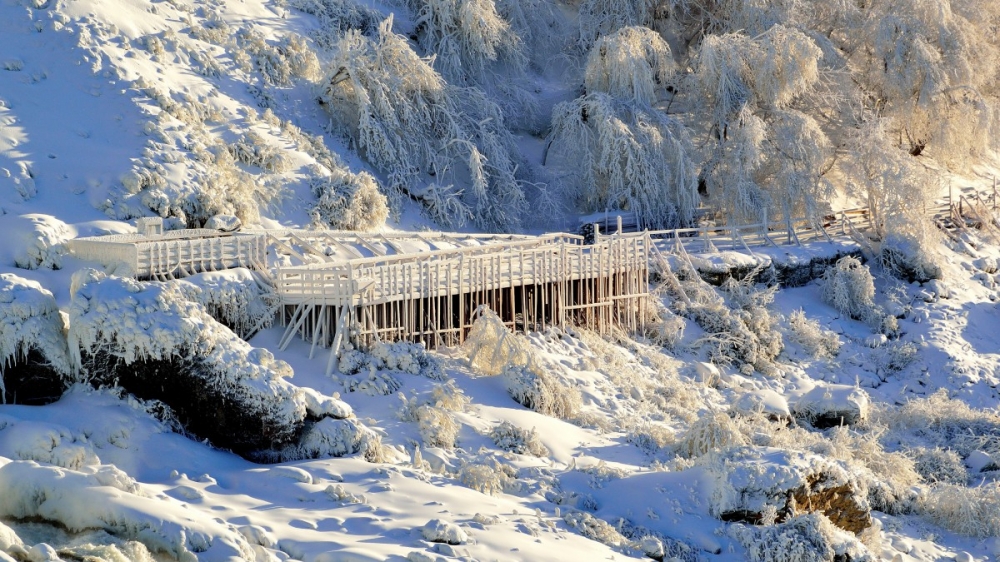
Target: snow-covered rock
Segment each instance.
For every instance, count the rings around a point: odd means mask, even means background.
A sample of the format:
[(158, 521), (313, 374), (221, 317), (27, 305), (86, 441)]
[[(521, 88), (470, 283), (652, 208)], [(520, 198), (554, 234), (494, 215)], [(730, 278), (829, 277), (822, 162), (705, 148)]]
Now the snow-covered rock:
[(453, 545), (466, 544), (469, 539), (467, 534), (459, 527), (453, 523), (439, 519), (432, 519), (421, 530), (422, 536), (428, 541)]
[(736, 412), (743, 414), (754, 414), (760, 412), (772, 418), (781, 419), (788, 419), (791, 415), (789, 405), (785, 397), (770, 389), (761, 389), (742, 394), (734, 403), (733, 407)]
[(226, 232), (233, 232), (237, 231), (242, 227), (242, 223), (239, 218), (233, 215), (220, 215), (211, 216), (205, 223), (204, 228)]
[(24, 269), (58, 269), (62, 267), (62, 258), (67, 252), (64, 243), (74, 237), (74, 232), (69, 226), (52, 216), (39, 214), (28, 214), (19, 216), (9, 215), (0, 216), (0, 239), (4, 240), (0, 248), (0, 263), (11, 265)]
[(809, 453), (770, 448), (736, 447), (724, 453), (705, 456), (701, 462), (714, 480), (710, 511), (724, 521), (744, 521), (756, 524), (765, 520), (769, 515), (779, 522), (798, 513), (815, 511), (825, 514), (833, 524), (845, 530), (857, 533), (873, 525), (866, 491), (842, 463)]
[(5, 402), (16, 401), (20, 403), (55, 400), (60, 395), (64, 384), (63, 377), (69, 374), (70, 367), (63, 321), (52, 293), (37, 283), (11, 274), (0, 274), (0, 385)]
[(301, 431), (306, 413), (306, 400), (303, 391), (284, 380), (293, 374), (290, 365), (275, 359), (269, 351), (252, 347), (214, 319), (199, 304), (189, 301), (175, 284), (143, 283), (129, 279), (109, 278), (90, 272), (81, 275), (93, 280), (79, 286), (71, 303), (69, 341), (78, 379), (97, 385), (119, 385), (140, 398), (160, 400), (169, 406), (189, 431), (216, 444), (244, 454), (257, 450), (281, 447), (294, 442)]
[(852, 425), (862, 422), (868, 418), (870, 407), (870, 399), (865, 391), (855, 386), (831, 384), (817, 386), (799, 398), (793, 406), (793, 411), (796, 416), (807, 420), (814, 426), (821, 429), (843, 424)]

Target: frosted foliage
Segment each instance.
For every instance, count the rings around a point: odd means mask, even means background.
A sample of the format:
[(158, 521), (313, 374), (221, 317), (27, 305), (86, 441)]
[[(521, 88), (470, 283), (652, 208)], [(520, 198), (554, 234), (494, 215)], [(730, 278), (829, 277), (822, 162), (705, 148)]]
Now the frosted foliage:
[(527, 339), (509, 331), (497, 314), (484, 306), (476, 311), (477, 316), (462, 347), (462, 352), (469, 360), (470, 366), (478, 372), (490, 376), (500, 375), (508, 366), (527, 366), (535, 361)]
[[(187, 300), (177, 284), (144, 283), (122, 278), (106, 278), (98, 272), (84, 270), (78, 274), (89, 279), (88, 283), (79, 283), (69, 308), (70, 321), (69, 340), (71, 362), (78, 371), (82, 365), (82, 354), (106, 353), (125, 364), (154, 360), (191, 360), (198, 363), (197, 376), (203, 377), (207, 388), (217, 393), (238, 396), (246, 408), (256, 408), (268, 422), (280, 427), (295, 426), (305, 417), (305, 399), (301, 391), (283, 379), (293, 374), (291, 367), (283, 361), (276, 360), (268, 350), (252, 347), (210, 316), (201, 305)], [(77, 376), (83, 380), (100, 373), (78, 372)]]
[(728, 533), (739, 542), (747, 551), (748, 560), (755, 562), (823, 562), (842, 559), (860, 562), (876, 560), (854, 535), (840, 530), (823, 514), (814, 512), (796, 516), (776, 525), (755, 527), (741, 524), (732, 525)]
[(378, 341), (373, 344), (367, 353), (353, 349), (346, 350), (342, 355), (339, 365), (339, 369), (342, 373), (351, 374), (382, 370), (394, 372), (402, 372), (414, 375), (419, 375), (436, 380), (442, 380), (446, 379), (440, 359), (428, 353), (423, 343), (412, 343), (403, 341), (395, 342)]
[(260, 31), (252, 27), (239, 30), (234, 37), (234, 60), (247, 71), (257, 70), (267, 83), (282, 86), (292, 85), (294, 77), (311, 81), (318, 79), (320, 74), (319, 62), (315, 54), (303, 38), (293, 34), (280, 40), (276, 45), (269, 44)]
[(495, 459), (489, 459), (481, 464), (466, 464), (459, 469), (458, 479), (465, 486), (487, 495), (495, 496), (503, 493), (515, 483), (514, 477), (514, 470), (498, 463)]
[(391, 33), (392, 17), (380, 24), (378, 34), (372, 39), (352, 30), (343, 37), (323, 85), (321, 99), (333, 118), (356, 142), (363, 155), (388, 175), (387, 193), (391, 208), (397, 213), (405, 195), (422, 199), (421, 188), (431, 174), (437, 182), (453, 181), (468, 185), (468, 189), (451, 191), (453, 204), (468, 210), (459, 217), (472, 216), (480, 228), (493, 231), (517, 228), (525, 207), (524, 193), (515, 174), (521, 157), (512, 136), (505, 126), (501, 109), (480, 90), (451, 86), (424, 60), (413, 52), (405, 38)]
[(421, 528), (421, 534), (427, 541), (457, 545), (467, 543), (469, 539), (468, 535), (457, 525), (448, 521), (437, 519), (431, 520)]
[(573, 510), (566, 513), (563, 518), (567, 525), (589, 539), (594, 540), (612, 547), (621, 547), (629, 544), (628, 540), (610, 524), (603, 520), (595, 517), (589, 513), (582, 511)]
[(703, 416), (691, 425), (679, 438), (675, 445), (679, 454), (689, 458), (696, 458), (704, 455), (712, 451), (720, 451), (736, 446), (748, 445), (748, 441), (742, 430), (730, 416), (724, 413), (716, 413)]
[(874, 281), (869, 269), (855, 258), (846, 256), (825, 271), (823, 276), (822, 299), (843, 314), (866, 323), (878, 332), (892, 327), (892, 321), (888, 320), (882, 308), (874, 303), (875, 292)]
[(65, 326), (53, 294), (34, 281), (23, 279), (11, 274), (0, 274), (0, 376), (5, 368), (27, 359), (28, 353), (33, 350), (39, 351), (53, 369), (65, 376), (70, 372), (69, 356), (64, 332)]
[(609, 35), (624, 27), (645, 25), (651, 22), (652, 16), (653, 3), (649, 0), (584, 0), (580, 5), (578, 18), (579, 24), (579, 35), (578, 42), (581, 50), (585, 50), (601, 37)]
[(858, 35), (872, 47), (854, 51), (852, 59), (863, 79), (865, 87), (880, 100), (880, 113), (891, 121), (890, 129), (903, 147), (916, 155), (929, 146), (935, 156), (948, 161), (962, 162), (970, 156), (981, 156), (996, 143), (997, 118), (996, 109), (996, 61), (1000, 55), (1000, 49), (988, 14), (963, 11), (962, 3), (943, 0), (922, 0), (911, 2), (888, 0), (875, 3), (875, 10)]
[(340, 457), (359, 453), (369, 462), (381, 462), (386, 459), (380, 436), (354, 419), (340, 419), (324, 418), (310, 427), (304, 432), (298, 445), (282, 452), (281, 456), (285, 459), (292, 460), (306, 458), (317, 458)]
[(499, 15), (493, 0), (411, 0), (417, 7), (418, 44), (429, 54), (435, 54), (434, 66), (449, 82), (460, 84), (468, 82), (473, 84), (486, 85), (492, 83), (500, 72), (514, 74), (524, 70), (527, 60), (520, 37), (511, 29), (510, 24)]
[(903, 442), (911, 442), (916, 438), (922, 439), (929, 445), (953, 450), (964, 458), (976, 451), (983, 451), (996, 457), (1000, 454), (1000, 417), (995, 412), (973, 409), (960, 400), (949, 398), (944, 389), (924, 399), (911, 400), (900, 406), (877, 411), (874, 417), (876, 422), (891, 428), (894, 437)]
[(408, 400), (403, 397), (403, 405), (400, 411), (401, 420), (418, 423), (418, 430), (425, 446), (449, 448), (456, 446), (460, 425), (452, 413), (464, 411), (469, 404), (469, 400), (452, 380), (444, 384), (436, 385), (429, 396), (425, 396)]
[(788, 334), (789, 338), (799, 344), (808, 355), (814, 358), (832, 358), (840, 352), (841, 342), (839, 336), (833, 331), (823, 328), (817, 320), (806, 317), (803, 309), (798, 309), (790, 314), (788, 318)]
[(231, 144), (227, 145), (227, 149), (232, 157), (237, 161), (251, 166), (255, 166), (270, 172), (281, 172), (288, 171), (291, 166), (287, 156), (278, 148), (271, 144), (262, 136), (256, 132), (250, 131)]
[(515, 401), (537, 412), (562, 419), (572, 419), (577, 415), (582, 401), (579, 389), (566, 385), (554, 375), (541, 368), (534, 368), (514, 366), (508, 366), (503, 374), (508, 393)]
[(352, 0), (290, 0), (289, 5), (301, 11), (316, 16), (320, 24), (311, 34), (317, 45), (327, 49), (333, 48), (344, 32), (350, 29), (355, 29), (366, 35), (375, 33), (383, 15), (371, 7), (360, 5)]
[(1000, 483), (990, 482), (973, 488), (948, 484), (944, 484), (933, 487), (922, 496), (917, 504), (917, 512), (940, 526), (963, 535), (983, 538), (1000, 536)]
[(310, 179), (311, 192), (319, 199), (312, 210), (314, 222), (320, 227), (341, 230), (364, 231), (374, 231), (383, 227), (389, 214), (387, 198), (381, 193), (376, 179), (366, 171), (355, 174), (339, 169), (333, 171), (329, 176), (315, 175)]
[(220, 144), (212, 147), (202, 155), (206, 169), (200, 181), (200, 188), (196, 193), (198, 207), (191, 218), (205, 220), (214, 215), (223, 214), (236, 215), (246, 226), (259, 223), (261, 210), (273, 207), (286, 197), (287, 192), (283, 185), (270, 178), (259, 177), (243, 171), (237, 164), (237, 160), (225, 145)]
[(258, 283), (251, 271), (244, 268), (236, 268), (221, 272), (209, 272), (197, 274), (175, 282), (187, 298), (201, 305), (214, 318), (228, 327), (243, 339), (248, 339), (254, 335), (256, 331), (269, 326), (273, 320), (277, 297), (272, 288)]
[(617, 209), (635, 211), (641, 228), (670, 228), (691, 223), (697, 200), (696, 168), (690, 157), (693, 150), (687, 130), (680, 122), (648, 106), (619, 101), (606, 94), (597, 92), (557, 105), (553, 111), (550, 136), (549, 165), (566, 173), (565, 183), (569, 192), (577, 195), (580, 207), (587, 212)]
[(491, 430), (490, 437), (498, 447), (506, 451), (522, 454), (529, 454), (540, 457), (547, 456), (549, 451), (539, 440), (537, 432), (533, 429), (526, 430), (516, 426), (508, 421), (503, 421)]
[(658, 100), (658, 90), (663, 90), (676, 69), (669, 46), (658, 33), (644, 27), (627, 27), (597, 40), (587, 57), (585, 73), (585, 87), (588, 92), (603, 92), (619, 100), (626, 100), (650, 106)]

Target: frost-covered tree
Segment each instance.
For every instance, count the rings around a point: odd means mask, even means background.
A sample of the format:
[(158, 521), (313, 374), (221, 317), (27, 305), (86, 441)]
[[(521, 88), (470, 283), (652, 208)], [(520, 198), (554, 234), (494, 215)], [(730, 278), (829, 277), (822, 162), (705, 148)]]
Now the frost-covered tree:
[(517, 226), (525, 208), (523, 191), (516, 174), (520, 157), (512, 136), (505, 127), (503, 113), (480, 89), (451, 86), (423, 59), (415, 54), (404, 37), (391, 33), (392, 17), (380, 24), (378, 35), (369, 38), (356, 31), (349, 31), (341, 41), (323, 86), (322, 101), (335, 120), (352, 138), (363, 155), (388, 176), (388, 194), (391, 207), (398, 212), (403, 196), (408, 196), (432, 205), (440, 205), (426, 191), (450, 182), (470, 186), (467, 190), (439, 188), (435, 194), (445, 193), (447, 204), (464, 211), (452, 217), (438, 214), (439, 220), (472, 216), (479, 227), (489, 230), (506, 230)]
[(645, 25), (651, 23), (655, 2), (651, 0), (584, 0), (580, 5), (578, 18), (579, 26), (578, 42), (581, 49), (586, 50), (601, 37), (612, 33), (624, 27)]
[(376, 230), (384, 225), (389, 213), (386, 197), (380, 192), (377, 180), (366, 172), (355, 174), (338, 169), (328, 176), (317, 174), (310, 181), (311, 190), (318, 200), (311, 212), (314, 224), (322, 228), (367, 231)]
[(598, 39), (588, 55), (585, 70), (585, 87), (588, 92), (604, 92), (619, 100), (630, 100), (652, 106), (658, 100), (658, 92), (666, 88), (676, 69), (669, 46), (658, 34), (649, 28), (635, 26), (622, 29)]
[(695, 166), (691, 161), (692, 148), (688, 133), (683, 124), (653, 106), (673, 76), (674, 66), (669, 47), (659, 35), (645, 27), (627, 27), (598, 40), (588, 56), (585, 74), (586, 96), (557, 105), (553, 111), (546, 165), (567, 172), (564, 181), (574, 187), (578, 204), (586, 211), (619, 209), (635, 211), (641, 227), (656, 228), (673, 227), (690, 222), (697, 203)]
[(620, 209), (634, 211), (642, 228), (668, 228), (690, 223), (697, 201), (695, 165), (691, 161), (692, 146), (687, 131), (680, 122), (646, 105), (623, 102), (603, 93), (597, 92), (557, 105), (553, 112), (547, 165), (567, 172), (564, 182), (577, 187), (578, 205), (587, 212), (610, 209)]
[(777, 212), (787, 219), (804, 212), (808, 218), (814, 218), (820, 201), (826, 198), (830, 186), (823, 178), (832, 157), (831, 143), (814, 118), (794, 106), (795, 101), (809, 93), (819, 80), (819, 62), (823, 53), (811, 38), (796, 29), (776, 25), (754, 38), (739, 32), (706, 36), (697, 54), (695, 82), (704, 98), (703, 114), (709, 114), (709, 136), (716, 141), (701, 171), (708, 193), (728, 214), (731, 220), (757, 222), (767, 220)]

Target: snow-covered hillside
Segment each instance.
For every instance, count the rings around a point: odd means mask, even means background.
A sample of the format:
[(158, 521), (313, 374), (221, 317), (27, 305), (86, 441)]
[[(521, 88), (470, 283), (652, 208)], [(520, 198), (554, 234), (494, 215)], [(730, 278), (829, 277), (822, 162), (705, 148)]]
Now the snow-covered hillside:
[[(364, 560), (992, 560), (1000, 558), (1000, 232), (990, 203), (975, 208), (979, 224), (939, 232), (927, 219), (947, 189), (996, 185), (998, 11), (991, 3), (954, 0), (872, 3), (488, 0), (0, 0), (0, 375), (0, 560), (301, 560), (305, 562)], [(755, 249), (753, 254), (676, 255), (653, 264), (649, 308), (657, 317), (643, 332), (606, 339), (580, 329), (512, 335), (484, 313), (466, 346), (429, 351), (403, 343), (347, 352), (331, 378), (303, 340), (279, 350), (284, 327), (269, 325), (275, 297), (250, 271), (240, 269), (163, 282), (125, 280), (67, 253), (67, 239), (133, 231), (134, 218), (160, 215), (171, 229), (238, 220), (245, 226), (415, 231), (446, 229), (533, 232), (575, 227), (577, 214), (626, 207), (642, 226), (676, 228), (707, 217), (702, 202), (734, 222), (822, 218), (830, 207), (867, 205), (874, 236)], [(713, 288), (694, 271), (722, 264), (802, 263), (852, 253), (796, 288), (766, 287), (767, 270)]]

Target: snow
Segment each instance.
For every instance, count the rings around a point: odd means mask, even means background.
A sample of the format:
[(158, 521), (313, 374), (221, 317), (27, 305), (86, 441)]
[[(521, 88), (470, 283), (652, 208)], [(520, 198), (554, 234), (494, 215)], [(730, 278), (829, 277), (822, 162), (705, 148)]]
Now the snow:
[[(0, 7), (0, 352), (6, 370), (35, 345), (57, 373), (68, 375), (97, 352), (114, 353), (132, 369), (144, 360), (183, 361), (195, 356), (212, 368), (222, 395), (282, 400), (276, 415), (302, 432), (260, 464), (211, 446), (187, 432), (157, 404), (112, 387), (72, 386), (59, 401), (44, 406), (0, 405), (0, 560), (103, 559), (260, 560), (590, 560), (659, 557), (685, 560), (828, 559), (831, 553), (895, 560), (983, 560), (1000, 555), (997, 484), (1000, 455), (997, 241), (991, 226), (945, 239), (931, 263), (913, 262), (943, 278), (920, 283), (893, 279), (868, 255), (872, 285), (850, 287), (880, 316), (878, 325), (839, 298), (826, 303), (822, 281), (761, 293), (752, 307), (738, 304), (759, 287), (720, 292), (704, 284), (690, 294), (768, 338), (768, 373), (709, 362), (705, 328), (687, 316), (665, 312), (654, 342), (629, 333), (608, 341), (572, 328), (515, 336), (495, 321), (478, 323), (465, 348), (431, 350), (386, 342), (365, 353), (347, 354), (332, 379), (300, 340), (278, 351), (283, 328), (268, 325), (275, 304), (258, 277), (246, 270), (207, 273), (168, 283), (141, 283), (89, 271), (61, 246), (74, 237), (135, 232), (128, 220), (156, 215), (170, 228), (185, 226), (302, 228), (316, 222), (377, 231), (438, 229), (433, 221), (490, 226), (563, 224), (583, 202), (542, 188), (565, 178), (544, 167), (544, 131), (556, 102), (580, 119), (582, 109), (601, 109), (644, 134), (611, 136), (618, 141), (663, 137), (681, 124), (646, 117), (688, 111), (664, 91), (640, 90), (649, 111), (581, 102), (585, 49), (625, 25), (652, 25), (669, 42), (674, 62), (686, 61), (688, 30), (644, 4), (607, 1), (554, 2), (476, 2), (498, 53), (454, 50), (435, 67), (426, 50), (450, 39), (454, 3), (321, 0), (219, 2), (1, 1)], [(433, 140), (446, 156), (411, 157), (405, 168), (384, 157), (316, 102), (344, 30), (362, 47), (390, 39), (422, 75), (449, 93), (424, 97), (441, 106), (435, 116), (466, 118), (445, 146), (435, 123), (393, 145), (402, 153)], [(814, 511), (762, 526), (721, 521), (717, 513), (734, 508), (761, 509), (820, 469), (866, 494), (878, 542), (842, 530)], [(824, 92), (810, 92), (817, 52), (796, 32), (767, 32), (784, 3), (753, 10), (725, 2), (756, 55), (765, 42), (793, 47), (785, 83), (755, 82), (754, 104), (823, 104)], [(705, 272), (808, 262), (869, 248), (840, 235), (833, 242), (692, 255), (690, 261)], [(929, 170), (873, 168), (873, 201), (891, 213), (917, 209), (935, 184)], [(652, 204), (688, 207), (697, 165), (661, 145), (678, 169), (628, 169), (622, 174), (687, 182)], [(812, 126), (793, 111), (757, 107), (728, 137)], [(875, 73), (900, 43), (885, 40), (878, 50), (852, 50)], [(412, 191), (391, 204), (381, 198), (398, 175), (414, 179)], [(496, 115), (492, 103), (516, 104), (524, 93), (538, 103), (535, 111)], [(802, 418), (850, 411), (853, 420), (822, 430)], [(788, 147), (781, 138), (769, 155), (795, 148), (808, 169), (823, 143)], [(590, 83), (623, 96), (634, 76), (610, 75)], [(997, 170), (981, 165), (973, 178), (951, 177), (955, 184), (987, 187)], [(925, 109), (897, 103), (888, 108), (896, 123), (922, 118)], [(515, 200), (509, 217), (480, 196), (494, 188)], [(955, 32), (961, 9), (943, 10), (941, 42)], [(761, 172), (783, 187), (792, 169), (770, 163)], [(668, 288), (650, 308), (671, 311), (679, 295)], [(494, 71), (523, 54), (516, 81)], [(841, 52), (827, 38), (811, 35), (827, 59)], [(594, 210), (633, 194), (624, 190), (590, 202)], [(894, 164), (871, 138), (869, 161)], [(879, 77), (895, 89), (911, 65)], [(462, 89), (475, 83), (496, 89), (487, 96)], [(743, 163), (724, 154), (720, 174)], [(907, 16), (929, 30), (927, 11)], [(646, 69), (595, 64), (603, 72)], [(961, 151), (969, 139), (945, 130)], [(921, 187), (903, 199), (893, 186)], [(421, 27), (422, 11), (443, 27)], [(571, 134), (563, 147), (585, 147)], [(400, 112), (381, 107), (389, 124)], [(574, 45), (561, 50), (569, 27)], [(571, 160), (567, 172), (587, 173)], [(633, 152), (651, 158), (651, 145)]]

